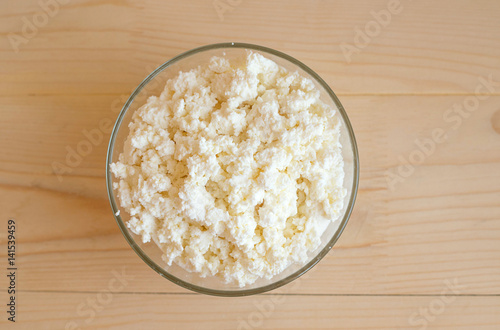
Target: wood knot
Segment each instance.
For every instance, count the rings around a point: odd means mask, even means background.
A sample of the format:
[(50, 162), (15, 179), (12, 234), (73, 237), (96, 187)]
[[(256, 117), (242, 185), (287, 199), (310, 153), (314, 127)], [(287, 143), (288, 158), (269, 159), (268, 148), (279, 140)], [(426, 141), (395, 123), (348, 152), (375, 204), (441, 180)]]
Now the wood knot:
[(492, 126), (495, 132), (499, 134), (500, 134), (500, 109), (493, 114), (493, 115), (491, 119)]

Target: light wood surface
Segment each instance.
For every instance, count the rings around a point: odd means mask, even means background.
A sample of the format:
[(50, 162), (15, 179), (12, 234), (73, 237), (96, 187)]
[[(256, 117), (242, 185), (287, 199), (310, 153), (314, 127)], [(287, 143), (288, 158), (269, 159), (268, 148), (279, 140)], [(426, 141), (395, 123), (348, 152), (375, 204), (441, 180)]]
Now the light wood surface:
[[(8, 323), (4, 306), (1, 311), (0, 328), (29, 329), (109, 328), (124, 329), (329, 329), (500, 329), (500, 2), (496, 1), (401, 1), (402, 8), (348, 63), (339, 45), (354, 42), (357, 28), (363, 29), (374, 18), (369, 12), (387, 10), (389, 1), (101, 1), (85, 0), (65, 1), (28, 42), (20, 45), (16, 53), (8, 39), (13, 32), (21, 36), (25, 17), (29, 20), (42, 10), (38, 1), (5, 1), (0, 4), (0, 251), (2, 270), (7, 267), (7, 219), (14, 218), (17, 224), (17, 324)], [(124, 99), (152, 69), (173, 56), (197, 46), (224, 41), (249, 42), (271, 47), (296, 57), (319, 73), (338, 95), (352, 121), (360, 152), (361, 173), (359, 193), (353, 214), (338, 244), (306, 277), (268, 294), (242, 298), (217, 298), (191, 293), (160, 277), (136, 256), (120, 233), (112, 215), (106, 193), (104, 171), (108, 133), (76, 167), (58, 179), (52, 163), (64, 163), (68, 148), (75, 148), (85, 137), (81, 131), (98, 128), (103, 120), (114, 121)], [(445, 141), (438, 142), (409, 175), (399, 176), (399, 181), (388, 181), (418, 149), (415, 140), (427, 141), (436, 129), (446, 133)], [(476, 87), (489, 78), (499, 83), (480, 90), (477, 107), (458, 119), (449, 113), (453, 106), (474, 100)], [(127, 274), (123, 287), (109, 295), (110, 283), (120, 272)], [(8, 303), (7, 278), (1, 275), (0, 305)], [(223, 3), (231, 8), (219, 17), (213, 4)]]

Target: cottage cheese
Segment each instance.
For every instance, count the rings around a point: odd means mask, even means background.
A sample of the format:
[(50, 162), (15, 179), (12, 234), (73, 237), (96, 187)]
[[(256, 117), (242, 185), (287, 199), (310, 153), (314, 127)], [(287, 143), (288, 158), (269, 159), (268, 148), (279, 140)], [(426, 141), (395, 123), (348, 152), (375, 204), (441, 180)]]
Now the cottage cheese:
[(167, 83), (161, 95), (152, 97), (135, 113), (129, 126), (130, 132), (118, 161), (110, 166), (117, 180), (114, 184), (121, 206), (131, 215), (127, 226), (145, 242), (154, 241), (163, 252), (163, 259), (169, 265), (175, 263), (187, 270), (204, 276), (219, 276), (226, 282), (244, 286), (262, 278), (270, 278), (294, 263), (305, 263), (309, 253), (319, 247), (325, 227), (339, 217), (346, 192), (343, 186), (344, 171), (339, 138), (339, 120), (335, 110), (320, 101), (320, 94), (311, 80), (287, 70), (257, 53), (247, 52), (246, 56), (231, 61), (225, 57), (214, 57), (205, 65), (187, 72), (181, 72)]

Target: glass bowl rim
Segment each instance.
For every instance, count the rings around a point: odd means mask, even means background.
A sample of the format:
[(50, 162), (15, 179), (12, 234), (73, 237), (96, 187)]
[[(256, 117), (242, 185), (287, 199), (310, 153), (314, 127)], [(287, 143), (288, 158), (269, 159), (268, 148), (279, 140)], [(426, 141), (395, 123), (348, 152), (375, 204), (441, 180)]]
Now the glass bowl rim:
[[(303, 275), (318, 263), (333, 247), (341, 235), (349, 219), (353, 209), (357, 193), (359, 180), (359, 158), (357, 146), (353, 130), (345, 110), (336, 95), (325, 81), (310, 68), (298, 60), (282, 52), (266, 47), (248, 43), (229, 42), (210, 44), (189, 50), (178, 55), (163, 63), (145, 78), (133, 92), (127, 100), (119, 114), (113, 128), (108, 147), (106, 161), (106, 183), (109, 201), (116, 221), (125, 239), (138, 256), (151, 268), (161, 276), (182, 287), (195, 292), (216, 296), (232, 297), (253, 295), (273, 290), (287, 284)], [(256, 288), (237, 290), (223, 290), (206, 288), (183, 280), (169, 273), (161, 267), (148, 256), (135, 241), (130, 234), (125, 224), (118, 213), (118, 209), (112, 185), (112, 176), (110, 172), (110, 165), (117, 133), (120, 128), (125, 115), (135, 98), (152, 79), (171, 65), (187, 57), (206, 51), (225, 48), (238, 48), (249, 49), (271, 54), (292, 63), (302, 69), (319, 83), (336, 105), (346, 126), (352, 146), (353, 160), (353, 182), (347, 207), (342, 219), (334, 235), (321, 251), (307, 263), (297, 271), (278, 281)]]

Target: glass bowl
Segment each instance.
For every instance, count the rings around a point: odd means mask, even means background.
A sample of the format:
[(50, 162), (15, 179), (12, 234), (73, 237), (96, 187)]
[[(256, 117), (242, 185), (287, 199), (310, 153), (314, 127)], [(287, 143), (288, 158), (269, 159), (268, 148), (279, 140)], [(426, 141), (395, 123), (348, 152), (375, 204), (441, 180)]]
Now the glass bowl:
[[(222, 43), (209, 45), (194, 49), (177, 56), (161, 65), (142, 81), (126, 102), (117, 119), (112, 132), (107, 153), (106, 170), (106, 178), (108, 194), (112, 210), (119, 227), (125, 238), (132, 248), (141, 258), (148, 265), (159, 274), (182, 287), (201, 293), (219, 296), (242, 296), (256, 294), (275, 289), (296, 279), (309, 270), (324, 257), (337, 241), (347, 223), (353, 208), (357, 191), (359, 175), (358, 153), (354, 134), (346, 112), (335, 94), (319, 75), (299, 61), (288, 55), (272, 49), (256, 45), (240, 43)], [(308, 254), (308, 261), (303, 264), (292, 264), (281, 273), (270, 279), (260, 279), (250, 285), (240, 287), (235, 284), (227, 284), (217, 277), (209, 277), (203, 278), (195, 273), (191, 273), (176, 265), (168, 266), (161, 258), (162, 252), (154, 242), (143, 243), (141, 238), (130, 231), (126, 225), (128, 218), (128, 213), (119, 206), (112, 185), (113, 179), (110, 170), (110, 164), (117, 161), (129, 132), (128, 125), (134, 112), (145, 103), (148, 96), (159, 95), (163, 89), (167, 80), (172, 78), (180, 71), (188, 71), (203, 63), (207, 63), (211, 57), (224, 55), (230, 58), (246, 53), (246, 50), (252, 50), (274, 61), (291, 72), (298, 71), (299, 74), (312, 80), (320, 92), (322, 101), (338, 111), (341, 122), (341, 140), (345, 174), (344, 185), (347, 191), (341, 216), (327, 227), (321, 238), (322, 243), (318, 248)]]

